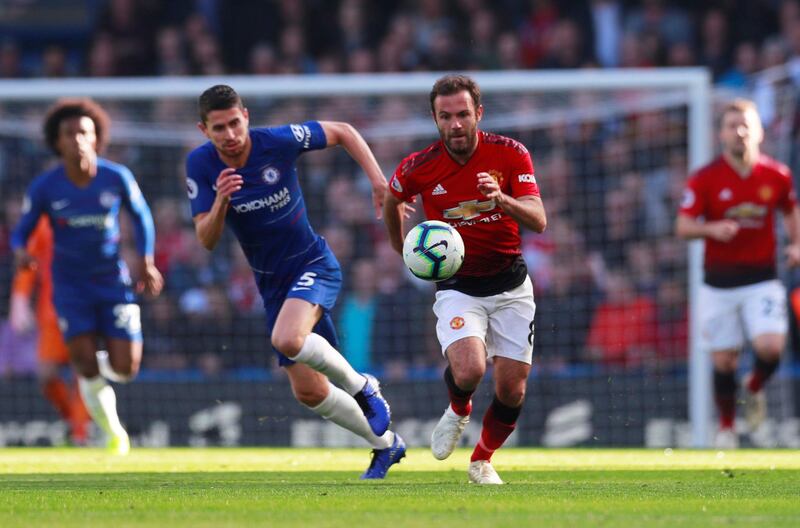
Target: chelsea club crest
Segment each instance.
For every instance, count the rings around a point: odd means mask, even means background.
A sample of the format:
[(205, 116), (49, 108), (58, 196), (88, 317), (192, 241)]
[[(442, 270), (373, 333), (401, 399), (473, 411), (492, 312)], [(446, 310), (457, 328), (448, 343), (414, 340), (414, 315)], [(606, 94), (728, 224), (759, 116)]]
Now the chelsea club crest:
[(112, 208), (115, 204), (118, 198), (116, 195), (110, 192), (105, 191), (100, 193), (99, 198), (99, 202), (103, 207), (108, 209)]
[(279, 170), (272, 166), (268, 166), (262, 170), (262, 180), (267, 184), (274, 184), (280, 179), (280, 174)]

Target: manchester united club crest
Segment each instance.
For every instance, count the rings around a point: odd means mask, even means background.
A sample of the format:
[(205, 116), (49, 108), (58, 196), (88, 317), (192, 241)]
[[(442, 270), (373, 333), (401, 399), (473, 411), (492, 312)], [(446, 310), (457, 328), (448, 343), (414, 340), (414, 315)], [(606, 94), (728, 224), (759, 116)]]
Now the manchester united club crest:
[(489, 170), (488, 173), (498, 184), (501, 188), (502, 187), (504, 179), (503, 173), (497, 170)]
[(450, 323), (450, 327), (455, 330), (459, 330), (460, 329), (464, 326), (465, 322), (463, 318), (459, 316), (456, 316), (451, 319)]
[(773, 196), (773, 189), (769, 186), (765, 185), (760, 187), (758, 191), (758, 195), (761, 200), (766, 202), (771, 200)]

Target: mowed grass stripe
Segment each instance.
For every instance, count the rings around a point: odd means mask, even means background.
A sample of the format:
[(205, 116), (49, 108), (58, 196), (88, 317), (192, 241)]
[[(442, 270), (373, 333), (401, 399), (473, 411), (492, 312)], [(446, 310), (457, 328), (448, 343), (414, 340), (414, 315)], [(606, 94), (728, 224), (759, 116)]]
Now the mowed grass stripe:
[[(792, 451), (740, 451), (718, 458), (716, 452), (633, 450), (549, 450), (509, 449), (497, 454), (496, 467), (509, 484), (501, 487), (480, 487), (466, 484), (467, 450), (458, 451), (446, 462), (436, 462), (426, 450), (416, 450), (382, 482), (361, 482), (356, 479), (369, 461), (363, 450), (264, 449), (190, 449), (134, 450), (128, 458), (114, 458), (99, 451), (75, 449), (8, 449), (0, 452), (0, 526), (170, 526), (302, 526), (355, 528), (368, 525), (400, 527), (468, 525), (472, 527), (580, 526), (800, 526), (800, 455)], [(664, 458), (680, 462), (663, 463)]]
[[(270, 472), (315, 471), (364, 471), (370, 460), (369, 449), (343, 449), (249, 448), (205, 448), (133, 449), (128, 457), (111, 456), (101, 449), (55, 448), (0, 448), (0, 474), (51, 472), (59, 473), (209, 471), (213, 472), (246, 471)], [(511, 448), (498, 451), (492, 461), (498, 470), (564, 470), (587, 469), (610, 470), (731, 469), (785, 469), (800, 470), (800, 450), (738, 450), (732, 451), (660, 449), (537, 449)], [(461, 448), (445, 461), (434, 460), (428, 449), (410, 449), (406, 458), (391, 470), (390, 475), (408, 471), (465, 471), (471, 451)]]

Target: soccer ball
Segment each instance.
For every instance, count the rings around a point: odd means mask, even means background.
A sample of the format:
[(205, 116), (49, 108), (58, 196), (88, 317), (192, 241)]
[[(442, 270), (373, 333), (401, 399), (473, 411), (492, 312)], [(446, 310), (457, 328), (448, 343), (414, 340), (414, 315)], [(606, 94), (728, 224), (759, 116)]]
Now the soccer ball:
[(403, 258), (406, 265), (415, 276), (422, 279), (432, 281), (441, 281), (452, 277), (460, 268), (463, 262), (465, 250), (463, 241), (457, 230), (444, 222), (433, 220), (421, 222), (411, 229), (404, 240), (403, 251)]

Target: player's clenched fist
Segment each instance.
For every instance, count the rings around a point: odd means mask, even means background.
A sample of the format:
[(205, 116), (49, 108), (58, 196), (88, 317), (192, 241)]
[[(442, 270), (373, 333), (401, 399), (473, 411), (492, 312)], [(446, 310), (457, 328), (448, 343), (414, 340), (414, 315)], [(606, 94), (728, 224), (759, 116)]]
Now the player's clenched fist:
[(740, 226), (735, 220), (729, 219), (725, 219), (717, 221), (709, 222), (707, 224), (708, 236), (721, 242), (728, 242), (738, 233)]
[(151, 295), (155, 296), (159, 295), (163, 288), (164, 280), (160, 272), (152, 261), (147, 261), (142, 272), (142, 278), (137, 287), (140, 293), (144, 291)]
[(497, 201), (500, 197), (501, 193), (499, 185), (495, 179), (487, 172), (481, 172), (477, 174), (478, 183), (477, 186), (479, 191), (486, 197)]
[(233, 193), (241, 189), (243, 185), (243, 180), (242, 176), (236, 173), (236, 169), (230, 167), (221, 171), (216, 181), (217, 196), (223, 200), (223, 203), (228, 203)]

